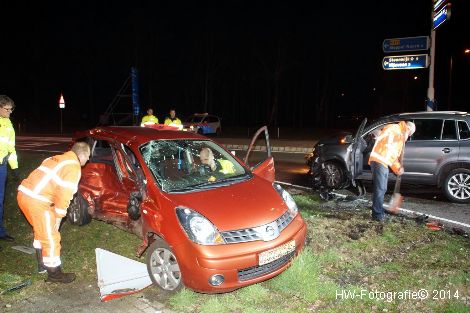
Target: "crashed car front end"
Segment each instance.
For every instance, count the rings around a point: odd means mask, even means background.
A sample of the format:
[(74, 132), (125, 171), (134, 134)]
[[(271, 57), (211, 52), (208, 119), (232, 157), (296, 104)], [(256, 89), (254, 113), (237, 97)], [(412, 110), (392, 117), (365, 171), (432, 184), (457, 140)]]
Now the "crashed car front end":
[(308, 173), (310, 186), (314, 189), (318, 189), (324, 184), (324, 180), (322, 177), (322, 165), (324, 161), (321, 155), (321, 151), (324, 144), (318, 143), (313, 147), (313, 151), (306, 156), (306, 162), (309, 167), (309, 171)]

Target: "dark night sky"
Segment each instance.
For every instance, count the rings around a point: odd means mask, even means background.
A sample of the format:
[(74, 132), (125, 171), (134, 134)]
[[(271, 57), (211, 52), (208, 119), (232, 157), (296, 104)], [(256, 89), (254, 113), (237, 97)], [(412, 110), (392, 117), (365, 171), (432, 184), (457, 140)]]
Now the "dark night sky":
[[(428, 79), (428, 70), (383, 71), (383, 39), (429, 35), (431, 0), (358, 2), (354, 1), (310, 1), (310, 5), (299, 1), (136, 1), (36, 1), (33, 5), (20, 1), (4, 1), (0, 3), (2, 15), (0, 65), (0, 93), (10, 95), (18, 105), (12, 119), (16, 125), (20, 123), (29, 130), (52, 130), (58, 128), (60, 112), (57, 103), (60, 92), (64, 92), (66, 106), (63, 117), (66, 131), (95, 125), (128, 76), (132, 65), (139, 70), (141, 108), (153, 106), (159, 118), (163, 118), (170, 107), (175, 107), (180, 116), (206, 111), (220, 115), (227, 126), (257, 126), (269, 122), (287, 127), (322, 127), (337, 114), (356, 114), (374, 116), (389, 113), (424, 109)], [(435, 86), (439, 109), (469, 110), (468, 77), (470, 66), (470, 55), (463, 55), (464, 48), (470, 48), (469, 5), (467, 0), (452, 0), (452, 18), (437, 30), (436, 71)], [(131, 112), (130, 102), (121, 101), (117, 111)], [(449, 94), (449, 67), (451, 55), (453, 59), (452, 80), (452, 93)], [(277, 103), (278, 111), (272, 114), (273, 103)]]

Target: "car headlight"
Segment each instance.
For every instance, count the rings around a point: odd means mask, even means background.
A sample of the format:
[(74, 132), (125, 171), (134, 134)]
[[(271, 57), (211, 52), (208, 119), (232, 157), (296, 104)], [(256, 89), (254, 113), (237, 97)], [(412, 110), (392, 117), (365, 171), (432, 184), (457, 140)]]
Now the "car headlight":
[(292, 196), (278, 184), (273, 184), (273, 186), (275, 189), (277, 191), (288, 207), (288, 209), (291, 215), (291, 217), (295, 217), (296, 216), (298, 212), (298, 208)]
[(210, 221), (200, 214), (190, 209), (186, 208), (180, 208), (180, 207), (176, 209), (176, 213), (180, 223), (188, 236), (192, 241), (199, 244), (208, 245), (216, 245), (225, 243), (222, 237), (214, 225)]

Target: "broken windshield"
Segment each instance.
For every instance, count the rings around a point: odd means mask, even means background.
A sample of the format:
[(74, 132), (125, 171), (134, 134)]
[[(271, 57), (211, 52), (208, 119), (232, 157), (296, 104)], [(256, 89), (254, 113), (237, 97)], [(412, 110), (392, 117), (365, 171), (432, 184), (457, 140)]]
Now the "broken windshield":
[(247, 172), (243, 166), (229, 153), (212, 141), (206, 140), (155, 140), (147, 143), (140, 148), (140, 150), (146, 165), (150, 170), (155, 180), (161, 189), (166, 192), (185, 192), (213, 188), (243, 181), (251, 177), (251, 173)]

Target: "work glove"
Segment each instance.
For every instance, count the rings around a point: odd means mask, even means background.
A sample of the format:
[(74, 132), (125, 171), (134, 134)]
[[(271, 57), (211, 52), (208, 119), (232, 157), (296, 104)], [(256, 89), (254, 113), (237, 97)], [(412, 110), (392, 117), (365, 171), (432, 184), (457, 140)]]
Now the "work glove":
[(20, 177), (19, 176), (19, 169), (17, 168), (15, 169), (13, 169), (12, 172), (12, 176), (14, 180), (18, 181)]
[(399, 176), (403, 175), (404, 171), (404, 169), (405, 168), (401, 167), (397, 170), (396, 175)]

